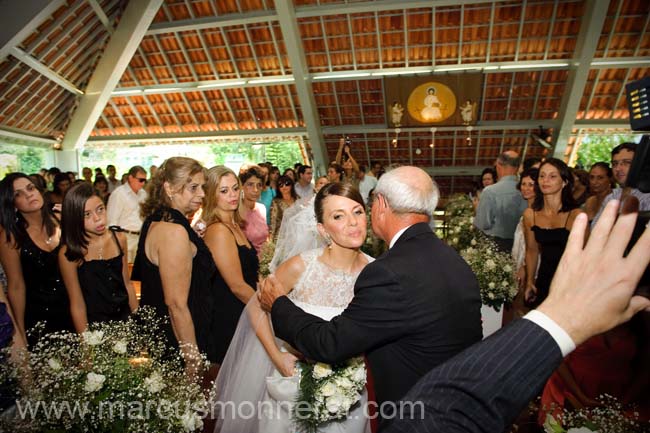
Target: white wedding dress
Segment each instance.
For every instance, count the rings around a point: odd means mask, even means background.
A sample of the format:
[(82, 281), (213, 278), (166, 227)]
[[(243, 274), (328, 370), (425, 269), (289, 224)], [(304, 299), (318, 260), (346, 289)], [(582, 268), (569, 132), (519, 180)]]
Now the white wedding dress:
[[(212, 400), (216, 408), (212, 414), (217, 420), (215, 433), (299, 433), (292, 421), (292, 405), (298, 396), (299, 376), (283, 377), (275, 368), (255, 333), (255, 321), (268, 319), (267, 315), (255, 317), (251, 312), (251, 303), (257, 302), (257, 297), (253, 297), (240, 319), (237, 329), (215, 382)], [(304, 252), (300, 255), (305, 265), (305, 270), (288, 296), (295, 304), (307, 312), (327, 320), (339, 315), (353, 298), (355, 282), (358, 274), (349, 274), (329, 267), (320, 260), (323, 250), (317, 249)], [(318, 433), (370, 433), (370, 428), (367, 413), (367, 394), (365, 389), (360, 401), (351, 410), (347, 418), (326, 423), (318, 429)], [(286, 343), (276, 338), (281, 350), (286, 350)], [(369, 262), (374, 259), (366, 255)]]

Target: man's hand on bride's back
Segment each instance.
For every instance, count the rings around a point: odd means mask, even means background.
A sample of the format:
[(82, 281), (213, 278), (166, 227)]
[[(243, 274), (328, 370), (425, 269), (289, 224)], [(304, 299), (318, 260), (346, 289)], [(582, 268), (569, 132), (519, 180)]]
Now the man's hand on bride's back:
[(281, 282), (272, 274), (259, 283), (258, 296), (262, 309), (267, 312), (271, 311), (273, 304), (278, 297), (286, 295), (288, 292), (283, 286)]

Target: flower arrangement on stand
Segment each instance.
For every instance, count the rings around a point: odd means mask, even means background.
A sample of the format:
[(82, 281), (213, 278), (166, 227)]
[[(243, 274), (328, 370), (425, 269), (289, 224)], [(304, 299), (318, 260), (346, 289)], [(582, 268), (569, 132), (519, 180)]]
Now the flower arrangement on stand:
[(446, 207), (446, 213), (448, 217), (446, 242), (453, 248), (457, 250), (468, 264), (476, 276), (480, 288), (482, 303), (493, 308), (498, 312), (504, 303), (512, 301), (518, 292), (514, 274), (514, 262), (510, 254), (502, 252), (497, 248), (496, 244), (473, 225), (473, 205), (468, 196), (459, 194), (452, 197)]
[(479, 285), (482, 303), (493, 308), (498, 312), (504, 303), (512, 301), (517, 294), (518, 288), (514, 277), (512, 259), (510, 255), (499, 251), (494, 243), (488, 238), (483, 236), (483, 239), (478, 240), (475, 245), (461, 251), (461, 255), (469, 265), (477, 278)]
[[(93, 325), (80, 336), (74, 333), (62, 332), (45, 335), (17, 366), (7, 364), (0, 367), (0, 376), (17, 376), (20, 384), (14, 419), (3, 420), (12, 432), (31, 432), (35, 431), (54, 432), (193, 432), (203, 427), (202, 415), (207, 412), (207, 402), (196, 379), (188, 379), (179, 353), (170, 353), (164, 342), (164, 334), (153, 311), (144, 307), (125, 322), (112, 322)], [(197, 362), (204, 363), (205, 359), (199, 355)]]
[(572, 410), (564, 409), (557, 419), (552, 415), (548, 413), (543, 427), (545, 433), (638, 433), (650, 431), (650, 423), (642, 423), (638, 421), (638, 414), (630, 411), (626, 411), (622, 404), (614, 397), (605, 394), (596, 398), (604, 405), (599, 407), (588, 407), (581, 409)]
[(299, 362), (297, 367), (300, 372), (300, 382), (298, 398), (293, 410), (293, 419), (301, 432), (310, 433), (315, 433), (320, 425), (326, 422), (346, 417), (353, 405), (357, 403), (360, 399), (362, 391), (366, 383), (366, 371), (363, 357), (355, 357), (340, 365), (331, 365), (323, 363), (313, 363)]

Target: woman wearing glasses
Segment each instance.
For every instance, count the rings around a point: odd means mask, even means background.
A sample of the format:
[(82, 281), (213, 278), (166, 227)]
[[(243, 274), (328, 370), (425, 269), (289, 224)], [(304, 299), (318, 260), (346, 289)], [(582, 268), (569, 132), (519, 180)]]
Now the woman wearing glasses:
[(76, 185), (69, 190), (64, 200), (62, 210), (62, 247), (59, 253), (59, 265), (70, 300), (72, 318), (77, 332), (82, 333), (90, 323), (118, 320), (126, 320), (130, 313), (138, 308), (138, 302), (128, 274), (128, 263), (124, 253), (127, 249), (127, 241), (124, 233), (108, 230), (105, 204), (90, 184), (84, 182)]
[(294, 204), (298, 198), (293, 180), (287, 176), (282, 176), (278, 179), (276, 196), (273, 200), (271, 206), (271, 234), (274, 241), (276, 240), (279, 232), (285, 210)]
[(59, 222), (44, 201), (43, 194), (34, 184), (28, 176), (22, 173), (9, 173), (0, 183), (0, 261), (7, 275), (8, 297), (16, 321), (17, 333), (32, 346), (37, 342), (37, 335), (31, 335), (26, 339), (26, 332), (38, 322), (45, 321), (44, 333), (73, 329), (66, 290), (57, 264), (60, 236)]

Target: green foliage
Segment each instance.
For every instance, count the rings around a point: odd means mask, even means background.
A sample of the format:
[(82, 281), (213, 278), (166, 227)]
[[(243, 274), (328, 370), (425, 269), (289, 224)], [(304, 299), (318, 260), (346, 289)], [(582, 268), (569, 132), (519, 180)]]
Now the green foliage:
[(616, 135), (587, 135), (583, 140), (578, 151), (577, 165), (581, 166), (588, 170), (595, 162), (605, 162), (609, 163), (611, 160), (611, 149), (623, 142), (639, 142), (639, 136), (630, 134), (629, 135), (621, 134)]
[(243, 143), (213, 144), (210, 145), (211, 152), (215, 155), (215, 164), (222, 165), (226, 163), (228, 159), (237, 158), (237, 156), (243, 159), (242, 163), (256, 163), (268, 161), (279, 167), (281, 171), (289, 167), (293, 167), (294, 163), (303, 161), (300, 149), (296, 142), (285, 141), (283, 142), (260, 144)]
[(22, 171), (28, 174), (37, 173), (44, 165), (43, 149), (36, 149), (28, 147), (22, 151), (18, 153), (19, 162), (21, 171)]
[(281, 172), (288, 168), (292, 168), (296, 162), (304, 162), (298, 144), (294, 142), (280, 142), (278, 143), (267, 144), (264, 148), (265, 154), (265, 160), (271, 162), (280, 169)]
[(0, 178), (4, 177), (7, 173), (16, 171), (23, 172), (27, 174), (37, 173), (42, 168), (46, 166), (46, 155), (51, 150), (40, 147), (32, 147), (24, 145), (18, 145), (1, 143), (0, 148)]

